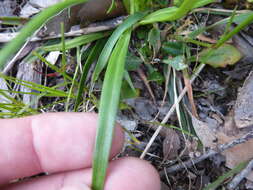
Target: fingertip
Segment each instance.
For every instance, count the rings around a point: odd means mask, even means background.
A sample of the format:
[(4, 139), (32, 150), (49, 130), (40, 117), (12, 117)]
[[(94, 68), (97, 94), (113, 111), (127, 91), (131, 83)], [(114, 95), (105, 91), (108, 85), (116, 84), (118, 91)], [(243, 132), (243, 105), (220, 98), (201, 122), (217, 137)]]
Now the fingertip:
[(38, 157), (38, 159), (43, 170), (44, 171), (52, 173), (57, 172), (80, 168), (83, 163), (83, 167), (88, 167), (91, 163), (91, 158), (92, 152), (95, 136), (95, 128), (97, 124), (97, 119), (95, 114), (71, 113), (49, 113), (45, 114), (37, 115), (31, 118), (31, 125), (33, 136), (33, 141), (34, 149)]
[(110, 165), (108, 173), (109, 171), (109, 173), (107, 177), (105, 186), (105, 190), (119, 190), (117, 189), (126, 190), (130, 189), (133, 190), (160, 190), (160, 178), (158, 173), (154, 167), (149, 163), (146, 161), (137, 158), (131, 157), (126, 157), (113, 161)]
[[(50, 114), (46, 114), (35, 116), (32, 120), (32, 127), (35, 151), (37, 152), (41, 164), (44, 171), (53, 172), (65, 171), (70, 170), (84, 168), (91, 166), (93, 152), (95, 143), (96, 131), (97, 124), (98, 118), (97, 114), (91, 113), (52, 113)], [(111, 152), (111, 158), (115, 155), (119, 153), (123, 145), (124, 138), (121, 128), (117, 126), (115, 129)]]
[[(6, 119), (0, 120), (1, 124), (0, 133), (0, 164), (2, 172), (0, 175), (0, 185), (14, 179), (34, 175), (38, 173), (45, 172), (53, 173), (90, 167), (92, 162), (92, 158), (95, 142), (96, 130), (98, 117), (97, 114), (91, 113), (48, 113), (16, 119)], [(124, 137), (122, 129), (117, 125), (115, 129), (110, 156), (112, 157), (119, 153), (123, 145)]]
[[(129, 157), (125, 157), (113, 161), (109, 164), (108, 173), (106, 179), (105, 186), (104, 190), (142, 190), (160, 190), (160, 181), (158, 173), (152, 165), (145, 161), (135, 158)], [(38, 178), (28, 181), (11, 185), (9, 188), (4, 188), (4, 190), (40, 190), (45, 189), (46, 186), (48, 190), (53, 190), (57, 189), (64, 190), (84, 190), (84, 188), (89, 189), (89, 186), (91, 186), (92, 176), (92, 169), (91, 168), (83, 170), (78, 170), (64, 173), (56, 174), (55, 175)], [(62, 189), (58, 188), (61, 187)]]
[(121, 124), (116, 123), (114, 134), (114, 137), (112, 142), (112, 146), (110, 158), (111, 159), (116, 155), (119, 153), (123, 146), (125, 141), (124, 142), (125, 137), (124, 136), (124, 132), (121, 126), (119, 125)]

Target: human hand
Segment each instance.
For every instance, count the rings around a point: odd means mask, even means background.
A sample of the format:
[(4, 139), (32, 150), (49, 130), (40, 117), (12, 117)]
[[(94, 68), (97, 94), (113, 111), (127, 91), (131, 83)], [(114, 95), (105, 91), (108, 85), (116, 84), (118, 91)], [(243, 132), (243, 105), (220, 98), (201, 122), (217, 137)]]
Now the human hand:
[[(0, 130), (0, 188), (3, 190), (82, 190), (89, 189), (91, 182), (92, 171), (91, 167), (93, 150), (95, 141), (95, 129), (98, 117), (94, 114), (82, 113), (51, 113), (16, 119), (4, 119), (0, 120), (1, 125)], [(155, 169), (148, 162), (135, 158), (125, 157), (110, 162), (104, 190), (160, 190), (160, 182), (159, 177)], [(122, 130), (117, 126), (115, 129), (110, 158), (112, 158), (121, 150), (124, 140)], [(37, 177), (17, 183), (7, 184), (12, 180), (30, 176), (47, 171), (50, 175), (41, 177)]]

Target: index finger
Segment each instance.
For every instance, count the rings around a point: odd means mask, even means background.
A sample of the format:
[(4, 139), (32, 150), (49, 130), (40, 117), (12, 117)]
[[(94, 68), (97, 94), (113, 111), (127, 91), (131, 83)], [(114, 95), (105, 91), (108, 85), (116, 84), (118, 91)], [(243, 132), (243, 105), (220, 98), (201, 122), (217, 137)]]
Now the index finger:
[[(58, 172), (84, 168), (91, 166), (93, 149), (95, 142), (95, 137), (97, 121), (97, 115), (88, 113), (50, 113), (16, 119), (4, 119), (0, 120), (1, 125), (0, 130), (0, 166), (1, 170), (0, 177), (0, 184), (6, 183), (14, 179), (34, 175), (43, 172), (55, 173)], [(116, 127), (115, 129), (111, 152), (111, 156), (117, 154), (120, 150), (123, 144), (123, 134), (120, 128)]]

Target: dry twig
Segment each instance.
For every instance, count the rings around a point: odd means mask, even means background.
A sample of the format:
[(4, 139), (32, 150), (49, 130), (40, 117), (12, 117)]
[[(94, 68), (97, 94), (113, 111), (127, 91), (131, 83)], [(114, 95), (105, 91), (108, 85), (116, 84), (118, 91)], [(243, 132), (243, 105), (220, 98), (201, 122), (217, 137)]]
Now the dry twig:
[[(79, 29), (81, 30), (71, 31), (64, 34), (65, 37), (74, 37), (92, 33), (104, 31), (111, 30), (115, 28), (120, 24), (122, 23), (125, 18), (125, 17), (122, 16), (108, 21), (100, 22), (98, 24), (89, 26), (85, 28)], [(0, 33), (0, 43), (5, 43), (10, 41), (15, 38), (18, 34), (18, 32), (14, 32), (16, 33)], [(61, 36), (61, 34), (51, 34), (53, 35), (43, 36), (45, 37), (35, 36), (30, 38), (29, 41), (39, 41), (53, 39), (60, 38)]]
[(251, 160), (248, 164), (246, 168), (244, 169), (238, 174), (234, 177), (232, 181), (228, 184), (227, 188), (233, 190), (231, 189), (235, 189), (242, 180), (247, 177), (252, 170), (253, 168), (253, 160)]
[(153, 92), (149, 84), (149, 81), (148, 81), (146, 76), (142, 69), (137, 69), (137, 72), (139, 76), (142, 80), (147, 88), (150, 95), (152, 99), (154, 104), (157, 105), (157, 103)]
[[(187, 85), (183, 90), (178, 97), (177, 101), (174, 103), (162, 121), (161, 124), (164, 124), (168, 121), (170, 117), (173, 113), (175, 111), (176, 107), (180, 102), (186, 93), (188, 88)], [(163, 127), (164, 126), (160, 125), (156, 130), (155, 132), (151, 138), (140, 157), (142, 159), (144, 158), (155, 139), (158, 135)], [(205, 66), (205, 64), (201, 64), (191, 78), (190, 82), (192, 83)]]
[(253, 131), (250, 131), (250, 132), (246, 134), (240, 138), (234, 140), (228, 143), (223, 144), (218, 146), (216, 150), (212, 149), (208, 151), (204, 154), (201, 156), (194, 159), (191, 159), (181, 163), (172, 166), (168, 168), (164, 171), (161, 171), (160, 174), (161, 176), (165, 176), (165, 172), (168, 173), (172, 173), (180, 170), (186, 168), (188, 168), (208, 158), (224, 151), (237, 145), (242, 144), (250, 140), (251, 139), (253, 139)]

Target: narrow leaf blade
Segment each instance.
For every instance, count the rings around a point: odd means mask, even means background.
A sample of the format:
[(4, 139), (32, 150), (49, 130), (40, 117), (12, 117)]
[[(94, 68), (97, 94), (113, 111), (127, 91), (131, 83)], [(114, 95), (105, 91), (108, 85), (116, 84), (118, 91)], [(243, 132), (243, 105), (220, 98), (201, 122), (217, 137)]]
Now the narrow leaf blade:
[(100, 106), (99, 113), (98, 130), (97, 132), (95, 149), (93, 161), (93, 165), (92, 190), (101, 190), (103, 189), (106, 171), (108, 164), (108, 160), (113, 136), (113, 132), (115, 123), (115, 119), (118, 108), (121, 86), (123, 77), (125, 61), (126, 56), (130, 39), (131, 31), (126, 31), (128, 32), (124, 33), (117, 43), (117, 44), (110, 58), (109, 63), (107, 68), (103, 85)]

